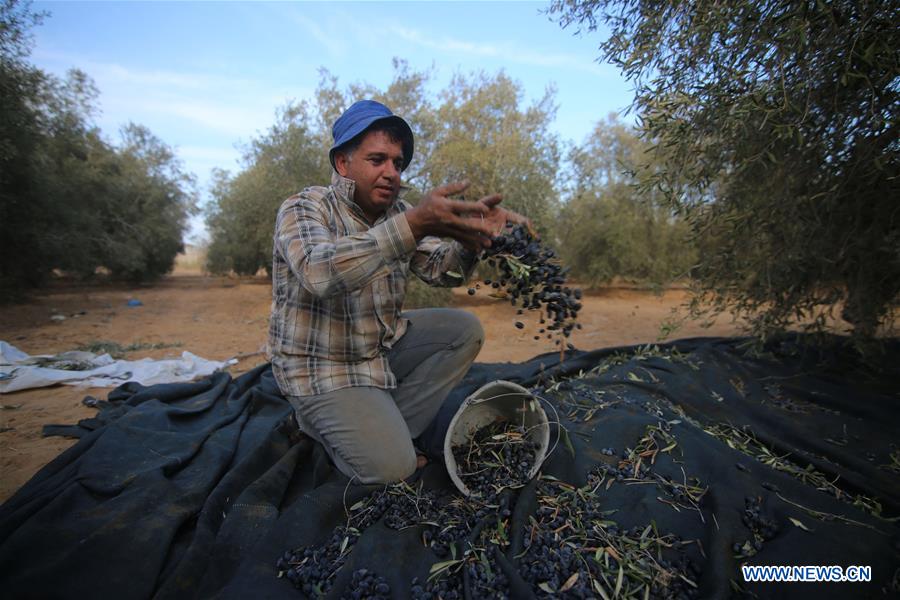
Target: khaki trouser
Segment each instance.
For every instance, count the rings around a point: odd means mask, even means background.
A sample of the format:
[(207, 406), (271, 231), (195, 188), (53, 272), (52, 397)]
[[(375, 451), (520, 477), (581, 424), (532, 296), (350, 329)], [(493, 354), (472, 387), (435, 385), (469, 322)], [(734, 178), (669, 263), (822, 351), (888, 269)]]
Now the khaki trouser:
[(409, 477), (416, 469), (416, 455), (412, 440), (418, 437), (432, 421), (447, 395), (464, 376), (482, 346), (484, 334), (478, 319), (465, 311), (454, 309), (421, 309), (403, 312), (409, 323), (407, 331), (389, 352), (388, 358), (398, 383), (397, 389), (387, 390), (371, 387), (354, 387), (314, 396), (290, 396), (301, 430), (321, 442), (340, 471), (357, 482), (365, 484), (394, 482)]

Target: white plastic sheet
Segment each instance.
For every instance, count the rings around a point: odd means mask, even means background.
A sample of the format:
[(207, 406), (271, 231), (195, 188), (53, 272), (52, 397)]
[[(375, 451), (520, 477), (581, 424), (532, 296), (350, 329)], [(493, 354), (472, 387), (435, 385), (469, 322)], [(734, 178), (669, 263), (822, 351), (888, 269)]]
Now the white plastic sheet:
[(115, 360), (108, 354), (97, 355), (87, 352), (67, 352), (56, 355), (30, 356), (4, 341), (0, 341), (0, 394), (60, 384), (94, 387), (114, 387), (126, 382), (133, 381), (146, 385), (161, 383), (184, 382), (208, 375), (231, 364), (235, 364), (238, 360), (212, 361), (184, 351), (180, 359), (166, 359), (158, 360), (147, 358), (135, 361)]

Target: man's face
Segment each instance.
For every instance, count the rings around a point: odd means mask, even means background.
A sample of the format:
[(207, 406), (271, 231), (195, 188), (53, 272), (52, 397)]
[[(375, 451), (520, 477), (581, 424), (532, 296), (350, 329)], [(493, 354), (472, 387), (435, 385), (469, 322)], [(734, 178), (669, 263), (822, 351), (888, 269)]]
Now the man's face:
[(366, 134), (359, 146), (350, 157), (339, 151), (335, 156), (335, 166), (339, 174), (355, 182), (354, 200), (373, 223), (395, 200), (399, 194), (401, 179), (400, 175), (403, 162), (402, 144), (391, 140), (389, 135), (382, 131), (374, 131)]

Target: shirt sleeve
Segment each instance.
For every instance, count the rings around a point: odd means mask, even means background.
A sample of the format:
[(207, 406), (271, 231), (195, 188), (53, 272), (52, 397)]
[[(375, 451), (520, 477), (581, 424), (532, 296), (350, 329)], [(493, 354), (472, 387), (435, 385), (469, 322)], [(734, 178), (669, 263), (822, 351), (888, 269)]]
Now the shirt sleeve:
[(417, 276), (428, 284), (434, 286), (453, 287), (461, 285), (468, 281), (478, 261), (477, 254), (465, 248), (457, 241), (444, 241), (439, 238), (431, 236), (425, 236), (419, 242), (411, 263), (410, 268)]
[(278, 214), (275, 230), (275, 248), (287, 262), (305, 289), (318, 297), (327, 297), (340, 293), (359, 289), (372, 280), (386, 273), (396, 261), (407, 259), (416, 249), (416, 243), (405, 216), (401, 213), (391, 217), (362, 233), (339, 237), (328, 227), (329, 218), (322, 202), (302, 192), (295, 200), (284, 203)]

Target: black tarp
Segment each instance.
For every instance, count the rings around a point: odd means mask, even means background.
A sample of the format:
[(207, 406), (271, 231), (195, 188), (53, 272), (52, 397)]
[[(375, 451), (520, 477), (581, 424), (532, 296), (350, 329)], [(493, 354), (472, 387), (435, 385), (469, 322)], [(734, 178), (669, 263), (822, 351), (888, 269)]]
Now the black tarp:
[[(485, 382), (503, 378), (532, 388), (561, 419), (560, 440), (541, 472), (574, 487), (602, 481), (593, 491), (621, 529), (647, 527), (691, 541), (693, 597), (826, 598), (896, 598), (900, 579), (900, 528), (893, 518), (900, 514), (900, 386), (896, 372), (867, 370), (840, 339), (826, 352), (806, 349), (793, 336), (769, 345), (762, 354), (746, 352), (747, 339), (686, 339), (652, 348), (618, 348), (570, 354), (562, 364), (557, 354), (542, 355), (522, 364), (476, 364), (451, 396), (420, 444), (438, 455), (445, 429), (461, 400)], [(278, 392), (268, 366), (263, 365), (234, 379), (223, 372), (196, 383), (151, 386), (123, 385), (99, 403), (99, 414), (74, 426), (48, 426), (47, 434), (79, 436), (80, 440), (39, 472), (0, 508), (0, 574), (5, 598), (294, 598), (303, 595), (277, 574), (276, 560), (287, 550), (319, 543), (346, 521), (346, 508), (377, 489), (352, 485), (331, 466), (322, 448), (294, 432), (288, 403)], [(350, 571), (365, 567), (385, 578), (394, 597), (409, 597), (411, 579), (425, 580), (439, 557), (423, 545), (420, 526), (397, 531), (378, 523), (362, 532), (331, 592), (331, 598), (345, 593)], [(871, 583), (744, 583), (740, 564), (871, 566)], [(514, 495), (510, 544), (499, 557), (515, 584), (522, 584), (523, 537), (538, 502), (535, 482)], [(659, 440), (676, 440), (677, 446), (645, 452), (645, 482), (615, 476), (627, 454)], [(437, 459), (415, 477), (425, 490), (454, 492), (443, 465)], [(661, 481), (689, 482), (703, 491), (696, 510), (679, 506)], [(750, 505), (776, 529), (761, 544), (745, 518)], [(555, 581), (529, 590), (539, 596), (572, 595), (558, 592), (567, 573), (557, 573)], [(890, 342), (882, 363), (898, 365), (900, 345)], [(513, 586), (512, 597), (527, 593)]]

